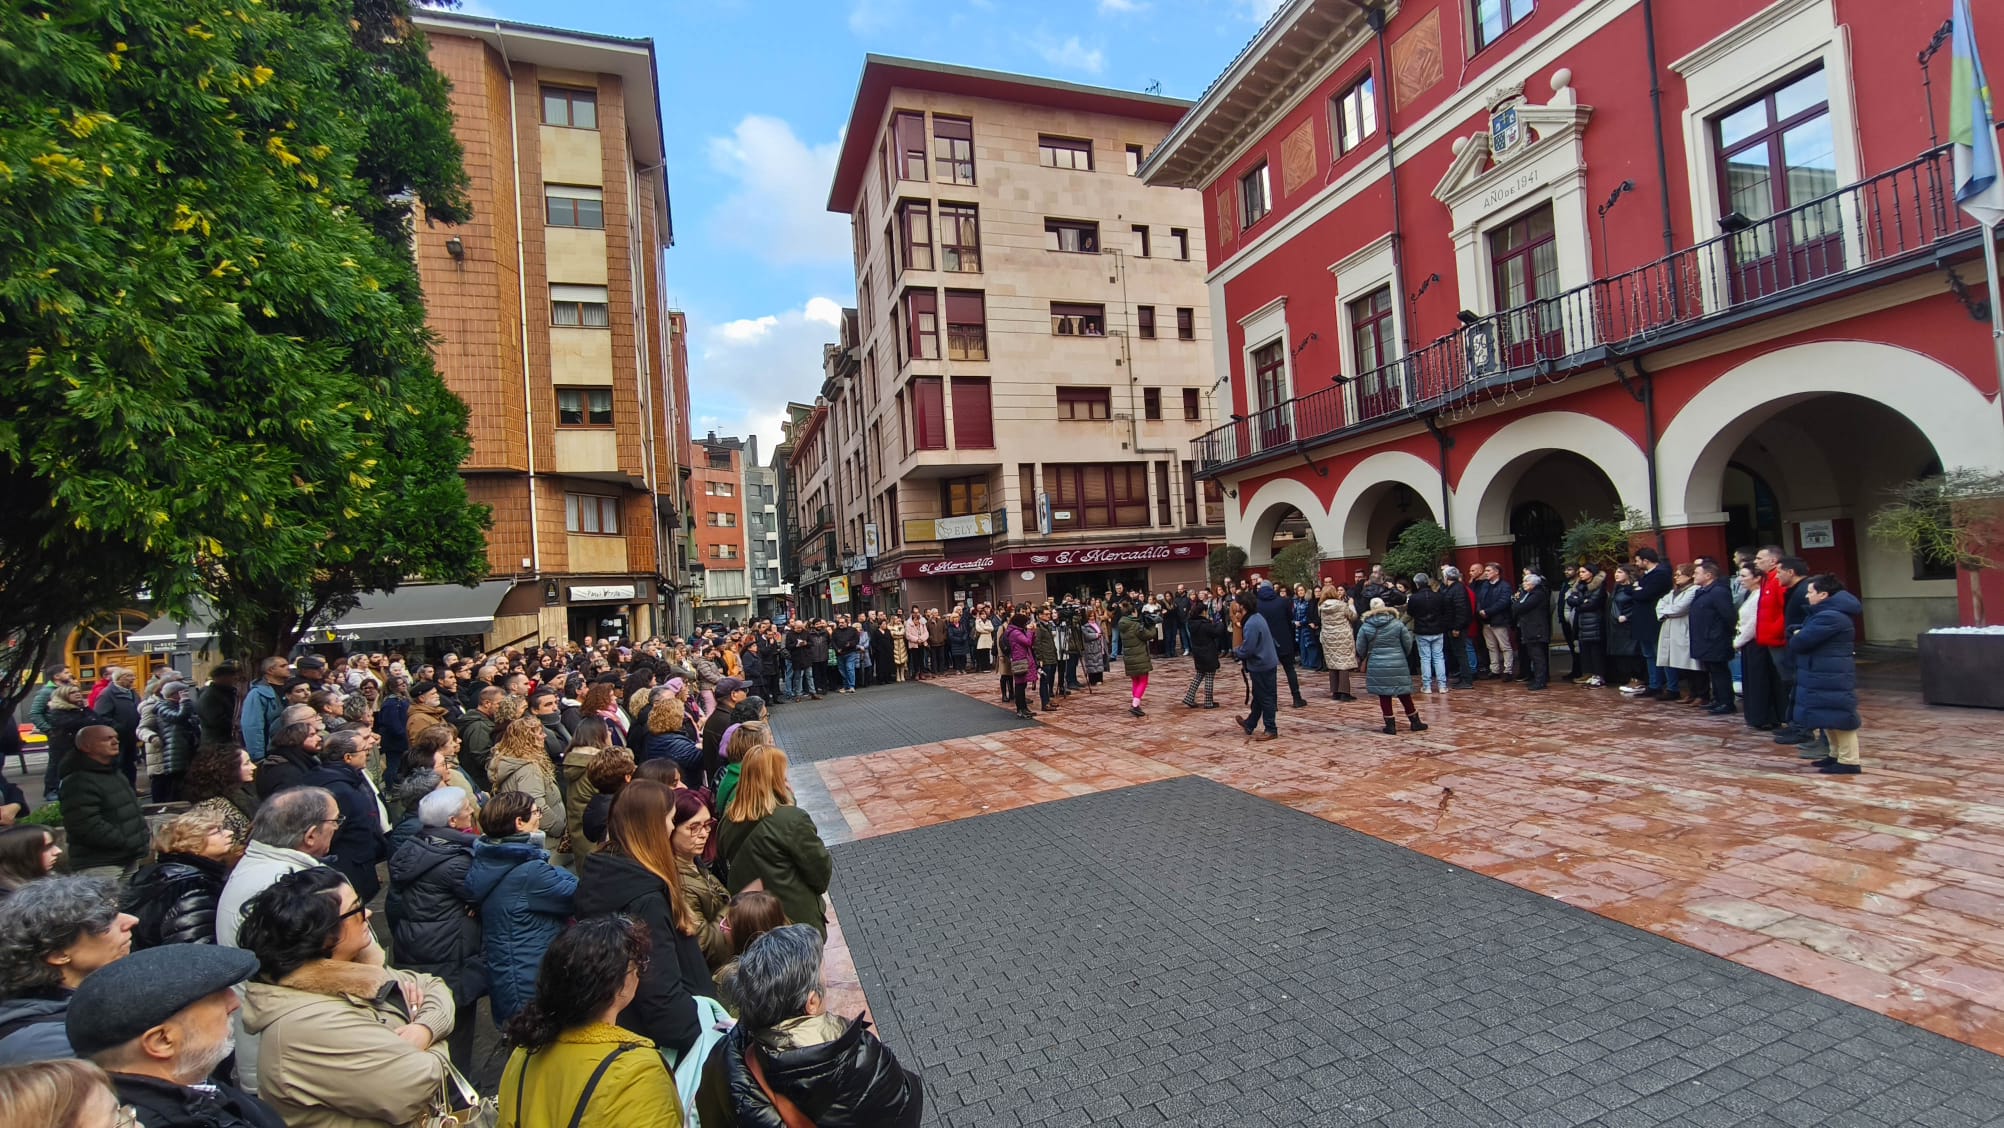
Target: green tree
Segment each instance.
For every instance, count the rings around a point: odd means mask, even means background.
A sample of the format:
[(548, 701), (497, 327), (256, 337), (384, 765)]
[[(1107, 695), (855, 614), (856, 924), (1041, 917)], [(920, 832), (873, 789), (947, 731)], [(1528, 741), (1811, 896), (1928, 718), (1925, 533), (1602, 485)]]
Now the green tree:
[(1568, 527), (1562, 538), (1560, 548), (1563, 566), (1575, 570), (1580, 563), (1593, 563), (1605, 566), (1630, 559), (1633, 538), (1649, 529), (1647, 516), (1630, 506), (1606, 518), (1582, 513), (1578, 521)]
[(1316, 585), (1318, 581), (1317, 571), (1321, 558), (1319, 547), (1311, 534), (1294, 541), (1274, 556), (1269, 577), (1276, 586), (1291, 589), (1295, 584)]
[(0, 659), (9, 696), (59, 627), (147, 586), (165, 609), (187, 612), (199, 596), (218, 608), (225, 646), (247, 653), (288, 647), (316, 613), (351, 607), (356, 593), (415, 577), (471, 583), (484, 573), (484, 508), (470, 505), (456, 470), (468, 450), (465, 410), (433, 366), (407, 228), (413, 203), (445, 222), (465, 218), (464, 175), (439, 79), (401, 0), (11, 0), (0, 7), (0, 206), (12, 219), (0, 233), (0, 447), (0, 631), (22, 642)]
[(1384, 556), (1382, 564), (1388, 577), (1410, 580), (1413, 575), (1424, 572), (1431, 576), (1453, 548), (1453, 540), (1450, 534), (1436, 522), (1428, 520), (1409, 525), (1400, 535), (1395, 545)]
[(1244, 549), (1231, 545), (1220, 545), (1212, 548), (1208, 556), (1208, 576), (1213, 586), (1228, 583), (1237, 576), (1246, 565), (1249, 556)]
[(1869, 527), (1872, 537), (1898, 546), (1925, 561), (1978, 573), (1971, 582), (1973, 625), (1986, 626), (1980, 572), (1998, 566), (1991, 555), (2004, 540), (2004, 474), (1969, 468), (1955, 468), (1945, 473), (1903, 483), (1890, 491), (1891, 500), (1873, 514)]

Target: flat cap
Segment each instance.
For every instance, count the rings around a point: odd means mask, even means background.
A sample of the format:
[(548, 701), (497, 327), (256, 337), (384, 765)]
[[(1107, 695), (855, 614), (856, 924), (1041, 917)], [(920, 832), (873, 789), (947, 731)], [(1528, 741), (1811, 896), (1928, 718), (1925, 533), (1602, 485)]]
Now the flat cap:
[(247, 980), (260, 966), (256, 956), (240, 949), (204, 944), (174, 944), (136, 951), (88, 975), (73, 995), (65, 1017), (68, 1040), (78, 1058), (127, 1043), (207, 996)]
[(747, 691), (751, 688), (749, 683), (741, 679), (733, 677), (725, 677), (715, 686), (714, 695), (719, 699), (728, 698), (731, 694), (741, 690)]
[(324, 669), (328, 666), (326, 659), (316, 654), (309, 654), (301, 657), (293, 663), (295, 669)]

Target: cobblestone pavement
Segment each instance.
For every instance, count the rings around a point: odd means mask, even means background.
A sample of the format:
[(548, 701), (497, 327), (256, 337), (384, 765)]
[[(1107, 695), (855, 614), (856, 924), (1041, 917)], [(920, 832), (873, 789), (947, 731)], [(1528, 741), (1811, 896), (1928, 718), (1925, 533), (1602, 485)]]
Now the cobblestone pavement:
[[(2004, 736), (1991, 712), (1923, 707), (1910, 692), (1870, 689), (1863, 693), (1865, 775), (1823, 778), (1737, 720), (1558, 683), (1541, 694), (1503, 683), (1417, 698), (1431, 731), (1383, 736), (1374, 702), (1335, 703), (1306, 683), (1311, 705), (1281, 711), (1281, 741), (1249, 745), (1232, 725), (1230, 709), (1190, 713), (1177, 704), (1188, 661), (1159, 662), (1145, 720), (1125, 715), (1125, 681), (1117, 677), (1095, 697), (1074, 698), (1032, 728), (847, 757), (811, 766), (847, 826), (834, 830), (861, 839), (1186, 775), (1203, 777), (1992, 1052), (2004, 1054)], [(972, 677), (941, 683), (984, 701), (996, 695), (992, 678)]]
[(1873, 1124), (1931, 1126), (2004, 1123), (2004, 1060), (1625, 925), (1198, 778), (1186, 777), (838, 846), (836, 896), (848, 914), (852, 950), (885, 1037), (925, 1074), (933, 1122), (948, 1125), (1196, 1124), (1277, 1125)]

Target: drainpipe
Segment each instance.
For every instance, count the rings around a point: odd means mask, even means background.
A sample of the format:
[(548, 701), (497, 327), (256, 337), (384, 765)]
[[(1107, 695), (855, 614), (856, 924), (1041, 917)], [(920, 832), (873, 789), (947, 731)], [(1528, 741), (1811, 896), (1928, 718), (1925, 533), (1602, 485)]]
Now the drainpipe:
[(1658, 464), (1657, 455), (1658, 433), (1653, 390), (1654, 374), (1643, 367), (1640, 356), (1633, 356), (1628, 361), (1637, 379), (1633, 384), (1617, 362), (1612, 370), (1622, 386), (1643, 408), (1645, 431), (1644, 449), (1648, 495), (1648, 518), (1659, 552), (1668, 552), (1660, 517)]
[(1653, 14), (1653, 0), (1642, 0), (1641, 8), (1645, 34), (1646, 63), (1650, 73), (1650, 95), (1656, 162), (1658, 171), (1659, 195), (1664, 253), (1666, 257), (1674, 257), (1676, 251), (1672, 212), (1669, 197), (1670, 188), (1667, 161), (1667, 151), (1662, 108), (1662, 91)]
[(1437, 425), (1438, 412), (1424, 417), (1423, 422), (1436, 439), (1439, 448), (1440, 500), (1441, 526), (1451, 537), (1453, 533), (1448, 476), (1449, 451), (1455, 446), (1455, 440)]
[[(1387, 175), (1391, 214), (1389, 245), (1392, 257), (1394, 294), (1402, 295), (1406, 292), (1403, 283), (1403, 246), (1399, 180), (1397, 165), (1395, 131), (1392, 118), (1390, 74), (1387, 35), (1387, 17), (1384, 7), (1378, 4), (1367, 6), (1360, 0), (1351, 0), (1352, 4), (1364, 11), (1377, 43), (1378, 62), (1377, 83), (1381, 99), (1381, 120), (1384, 126)], [(1411, 327), (1401, 318), (1401, 342), (1404, 353), (1411, 353)]]
[(526, 296), (526, 265), (522, 216), (521, 177), (515, 79), (505, 43), (502, 26), (497, 22), (493, 25), (498, 49), (503, 56), (504, 69), (508, 76), (510, 144), (515, 202), (515, 227), (517, 250), (518, 305), (521, 328), (522, 370), (525, 423), (525, 444), (531, 539), (531, 572), (540, 578), (540, 516), (538, 503), (534, 447), (535, 433), (531, 384), (529, 327)]

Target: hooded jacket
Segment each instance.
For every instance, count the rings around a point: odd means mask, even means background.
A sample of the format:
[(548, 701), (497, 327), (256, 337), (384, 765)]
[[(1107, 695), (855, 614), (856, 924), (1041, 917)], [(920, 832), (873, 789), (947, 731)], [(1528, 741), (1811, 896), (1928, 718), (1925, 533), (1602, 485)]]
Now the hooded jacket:
[(101, 764), (77, 750), (64, 764), (61, 794), (61, 814), (68, 841), (68, 861), (72, 871), (104, 866), (125, 867), (145, 856), (150, 838), (138, 795), (116, 764)]
[(1859, 600), (1850, 591), (1839, 591), (1812, 608), (1802, 626), (1789, 638), (1788, 647), (1795, 660), (1794, 722), (1800, 727), (1848, 731), (1862, 727), (1856, 701), (1855, 618), (1862, 610)]
[(1322, 625), (1320, 641), (1326, 667), (1333, 671), (1349, 671), (1359, 666), (1355, 643), (1355, 630), (1359, 617), (1354, 603), (1347, 599), (1328, 598), (1321, 601), (1318, 609)]
[(73, 1058), (75, 1054), (67, 1037), (65, 1018), (73, 990), (56, 986), (32, 990), (0, 1001), (0, 1066)]
[(1565, 600), (1571, 615), (1577, 640), (1583, 642), (1606, 642), (1608, 631), (1607, 599), (1604, 590), (1606, 574), (1596, 572), (1591, 581), (1584, 583), (1576, 581), (1567, 589)]
[(487, 975), (482, 950), (482, 930), (478, 904), (463, 886), (473, 860), (474, 834), (449, 827), (424, 828), (398, 849), (389, 862), (390, 892), (388, 911), (394, 951), (400, 964), (409, 970), (439, 977), (452, 991), (459, 1007), (468, 1007), (486, 990)]
[(526, 833), (499, 839), (483, 837), (474, 843), (472, 860), (463, 883), (465, 896), (479, 906), (493, 1017), (501, 1027), (534, 998), (536, 975), (542, 956), (572, 914), (578, 879), (568, 871), (551, 866), (548, 851), (531, 844)]
[(869, 1029), (869, 1019), (823, 1015), (798, 1017), (753, 1035), (742, 1024), (732, 1030), (707, 1059), (697, 1102), (702, 1124), (735, 1124), (742, 1128), (782, 1128), (784, 1121), (746, 1066), (745, 1053), (758, 1053), (765, 1079), (775, 1092), (791, 1100), (817, 1128), (914, 1128), (922, 1121), (923, 1091), (920, 1079), (900, 1066), (894, 1054)]
[(1278, 668), (1277, 637), (1269, 626), (1266, 616), (1255, 614), (1245, 617), (1241, 644), (1234, 652), (1247, 673), (1271, 671)]
[(832, 859), (810, 815), (796, 805), (781, 803), (770, 815), (749, 824), (724, 819), (716, 835), (717, 855), (725, 867), (730, 890), (734, 895), (754, 880), (762, 880), (766, 890), (779, 899), (790, 922), (811, 924), (826, 937), (826, 924), (822, 901), (832, 876)]
[(1277, 660), (1284, 662), (1297, 656), (1297, 646), (1292, 624), (1292, 598), (1280, 593), (1271, 582), (1262, 582), (1256, 592), (1256, 612), (1265, 619), (1274, 643)]
[(1357, 635), (1356, 646), (1366, 663), (1366, 692), (1379, 696), (1397, 696), (1413, 692), (1413, 682), (1406, 655), (1413, 646), (1413, 636), (1394, 608), (1380, 607), (1364, 613)]
[(700, 1033), (694, 995), (714, 996), (714, 983), (697, 937), (682, 935), (674, 926), (667, 883), (632, 858), (602, 850), (585, 859), (572, 906), (578, 917), (627, 912), (648, 926), (652, 956), (633, 1000), (619, 1016), (619, 1026), (652, 1039), (664, 1052), (677, 1059), (695, 1043)]
[(121, 898), (121, 910), (137, 918), (132, 933), (132, 946), (135, 950), (171, 944), (215, 944), (217, 904), (228, 873), (223, 863), (204, 857), (182, 854), (166, 854), (134, 876)]
[[(245, 985), (242, 1016), (245, 1029), (259, 1038), (258, 1096), (283, 1118), (288, 1128), (367, 1128), (410, 1124), (430, 1110), (447, 1075), (447, 1039), (455, 1022), (453, 996), (436, 977), (358, 963), (315, 959), (278, 983), (253, 981)], [(434, 1035), (431, 1049), (419, 1050), (393, 1032), (409, 1022), (424, 1026)], [(413, 986), (422, 1000), (412, 1006)]]
[(1220, 669), (1222, 644), (1225, 634), (1218, 622), (1208, 616), (1189, 619), (1188, 626), (1190, 637), (1190, 649), (1195, 670), (1199, 673), (1215, 673)]
[[(562, 1031), (553, 1042), (531, 1054), (526, 1048), (514, 1048), (504, 1066), (497, 1103), (503, 1128), (560, 1128), (569, 1124), (596, 1073), (597, 1082), (578, 1122), (579, 1128), (670, 1128), (681, 1123), (681, 1105), (669, 1067), (650, 1040), (619, 1027), (594, 1024)], [(622, 1045), (633, 1047), (617, 1056), (599, 1075), (600, 1065)]]

